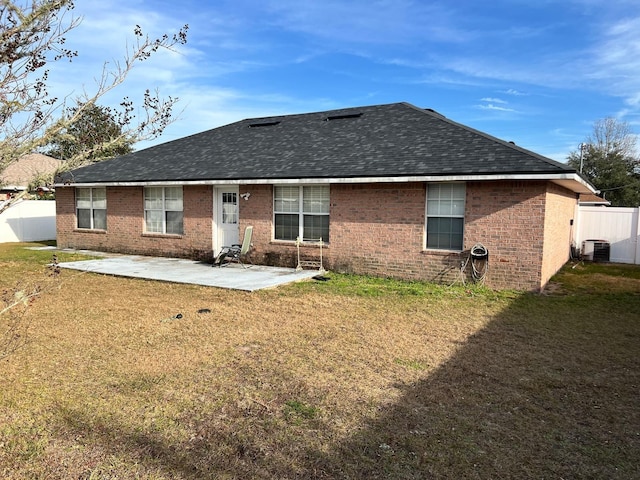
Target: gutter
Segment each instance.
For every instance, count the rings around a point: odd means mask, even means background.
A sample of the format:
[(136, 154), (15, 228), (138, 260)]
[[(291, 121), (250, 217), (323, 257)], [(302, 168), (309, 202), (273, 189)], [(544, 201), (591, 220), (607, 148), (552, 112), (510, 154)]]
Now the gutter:
[(123, 187), (146, 186), (181, 186), (204, 185), (255, 185), (260, 184), (264, 185), (309, 184), (315, 185), (340, 184), (391, 183), (426, 182), (454, 182), (514, 180), (519, 181), (550, 181), (565, 187), (577, 193), (594, 193), (598, 191), (577, 173), (561, 173), (557, 174), (497, 174), (439, 175), (426, 175), (387, 177), (337, 177), (315, 178), (232, 179), (153, 181), (144, 181), (86, 182), (56, 183), (54, 187)]

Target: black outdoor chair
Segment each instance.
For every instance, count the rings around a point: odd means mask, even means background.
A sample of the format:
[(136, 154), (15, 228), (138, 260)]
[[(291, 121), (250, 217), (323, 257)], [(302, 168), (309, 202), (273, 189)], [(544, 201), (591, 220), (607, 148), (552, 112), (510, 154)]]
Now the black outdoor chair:
[(242, 244), (234, 244), (230, 246), (223, 246), (220, 252), (214, 260), (213, 265), (215, 267), (220, 267), (228, 265), (231, 262), (236, 261), (244, 268), (248, 268), (243, 261), (243, 258), (253, 265), (248, 255), (249, 252), (252, 246), (251, 242), (252, 238), (253, 226), (247, 226), (245, 230), (244, 236)]

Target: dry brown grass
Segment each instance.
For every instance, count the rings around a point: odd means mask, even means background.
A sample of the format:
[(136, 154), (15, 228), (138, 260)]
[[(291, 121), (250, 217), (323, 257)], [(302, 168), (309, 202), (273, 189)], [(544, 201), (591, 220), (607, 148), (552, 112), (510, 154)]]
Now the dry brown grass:
[(332, 276), (330, 282), (301, 284), (251, 294), (215, 289), (63, 271), (59, 280), (42, 280), (50, 253), (18, 254), (18, 246), (0, 246), (3, 287), (12, 286), (18, 276), (53, 286), (30, 306), (23, 320), (29, 324), (29, 344), (0, 363), (0, 477), (58, 479), (139, 478), (144, 479), (355, 478), (638, 478), (640, 423), (637, 406), (640, 292), (632, 286), (620, 294), (569, 293), (541, 296)]

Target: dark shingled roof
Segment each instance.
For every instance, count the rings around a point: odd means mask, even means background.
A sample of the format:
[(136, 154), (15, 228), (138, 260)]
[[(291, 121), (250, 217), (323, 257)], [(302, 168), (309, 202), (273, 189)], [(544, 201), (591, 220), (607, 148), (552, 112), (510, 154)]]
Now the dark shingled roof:
[(75, 170), (60, 180), (75, 183), (149, 182), (176, 181), (213, 181), (381, 177), (576, 173), (570, 167), (450, 120), (431, 110), (420, 109), (405, 102), (321, 112), (244, 120)]

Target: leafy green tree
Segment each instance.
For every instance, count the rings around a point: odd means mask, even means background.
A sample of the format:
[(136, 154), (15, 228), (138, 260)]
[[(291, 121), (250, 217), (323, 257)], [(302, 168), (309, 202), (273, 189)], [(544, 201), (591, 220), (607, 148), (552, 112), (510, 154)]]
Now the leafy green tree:
[(636, 137), (633, 133), (628, 123), (609, 117), (594, 122), (593, 132), (577, 150), (570, 153), (568, 157), (568, 164), (583, 174), (601, 193), (603, 197), (610, 201), (612, 206), (636, 207), (640, 205), (640, 157), (636, 148)]
[(66, 160), (77, 158), (85, 158), (87, 163), (92, 163), (119, 155), (130, 153), (133, 149), (136, 138), (128, 133), (125, 128), (130, 119), (126, 110), (124, 114), (109, 107), (101, 106), (93, 104), (89, 105), (80, 104), (75, 107), (69, 108), (67, 113), (69, 117), (74, 117), (77, 112), (81, 111), (80, 116), (55, 136), (45, 149), (45, 154), (57, 159)]

